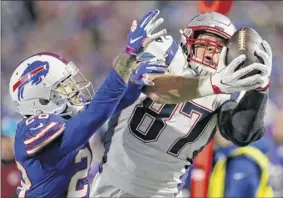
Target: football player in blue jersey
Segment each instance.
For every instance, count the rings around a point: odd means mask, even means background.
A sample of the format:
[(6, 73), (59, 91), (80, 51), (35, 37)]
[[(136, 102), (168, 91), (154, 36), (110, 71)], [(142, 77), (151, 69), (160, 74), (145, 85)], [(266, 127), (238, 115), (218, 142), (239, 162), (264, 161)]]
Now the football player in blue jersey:
[(12, 75), (9, 88), (12, 100), (16, 103), (18, 112), (23, 116), (23, 120), (18, 124), (15, 139), (15, 158), (21, 177), (21, 183), (17, 190), (18, 197), (46, 197), (50, 198), (75, 197), (89, 197), (89, 185), (86, 178), (93, 153), (88, 142), (89, 138), (106, 122), (109, 117), (125, 108), (134, 102), (139, 95), (143, 85), (153, 85), (143, 75), (147, 73), (163, 73), (167, 68), (156, 63), (144, 63), (139, 65), (135, 64), (135, 57), (148, 42), (166, 33), (166, 29), (152, 35), (151, 33), (163, 22), (162, 18), (155, 21), (160, 10), (154, 10), (143, 17), (139, 22), (134, 21), (128, 36), (128, 44), (124, 53), (120, 55), (114, 67), (98, 91), (94, 93), (91, 82), (86, 80), (74, 64), (53, 53), (45, 52), (36, 54), (21, 62)]

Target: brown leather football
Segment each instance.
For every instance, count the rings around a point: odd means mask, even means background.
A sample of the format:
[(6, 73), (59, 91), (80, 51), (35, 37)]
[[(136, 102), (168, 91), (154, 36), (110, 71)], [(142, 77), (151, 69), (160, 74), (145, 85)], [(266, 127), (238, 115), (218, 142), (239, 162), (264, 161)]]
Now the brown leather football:
[[(230, 65), (228, 64), (234, 59), (237, 57), (242, 54), (246, 54), (246, 59), (236, 70), (243, 68), (253, 63), (264, 63), (262, 58), (256, 55), (256, 50), (259, 45), (260, 49), (265, 50), (262, 44), (262, 39), (260, 35), (254, 29), (247, 27), (243, 27), (234, 33), (230, 40), (228, 42), (226, 46), (227, 48), (226, 65)], [(255, 70), (242, 77), (243, 78), (259, 73), (261, 72), (257, 70)]]

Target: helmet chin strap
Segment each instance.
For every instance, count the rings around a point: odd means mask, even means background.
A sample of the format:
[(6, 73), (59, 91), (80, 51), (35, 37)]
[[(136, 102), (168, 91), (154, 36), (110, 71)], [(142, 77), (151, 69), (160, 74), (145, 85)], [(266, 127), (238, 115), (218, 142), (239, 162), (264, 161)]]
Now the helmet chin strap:
[[(65, 110), (61, 111), (63, 110), (58, 110), (58, 112), (63, 111), (60, 113), (57, 114), (61, 116), (63, 117), (67, 116), (72, 117), (76, 115), (80, 112), (85, 109), (86, 106), (80, 105), (82, 106), (74, 105), (70, 104), (70, 102), (67, 102), (66, 106), (65, 104), (65, 108), (63, 107)], [(41, 110), (36, 110), (35, 114), (27, 115), (23, 115), (18, 109), (18, 112), (22, 114), (24, 118), (26, 118), (33, 115), (43, 114), (44, 112)], [(58, 113), (54, 113), (56, 114)]]

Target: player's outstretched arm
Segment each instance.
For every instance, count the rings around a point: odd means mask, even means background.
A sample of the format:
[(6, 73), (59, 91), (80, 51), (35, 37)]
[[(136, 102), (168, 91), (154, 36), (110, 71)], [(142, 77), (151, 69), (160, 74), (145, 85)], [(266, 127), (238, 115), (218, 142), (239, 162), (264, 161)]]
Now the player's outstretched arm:
[[(61, 149), (66, 152), (69, 152), (87, 142), (90, 137), (112, 116), (125, 93), (127, 88), (127, 84), (129, 81), (131, 73), (138, 65), (135, 63), (136, 55), (148, 41), (155, 38), (155, 35), (149, 35), (153, 30), (162, 23), (163, 20), (152, 21), (159, 15), (159, 10), (154, 10), (143, 17), (138, 24), (134, 21), (132, 25), (131, 30), (128, 36), (128, 42), (125, 53), (121, 54), (114, 66), (112, 71), (99, 89), (91, 102), (88, 106), (86, 110), (82, 111), (79, 115), (67, 121), (65, 125), (65, 131), (62, 138)], [(156, 34), (157, 36), (166, 33), (164, 30)]]
[(164, 75), (150, 75), (149, 79), (151, 79), (155, 84), (155, 86), (149, 87), (144, 87), (143, 92), (144, 93), (148, 96), (154, 101), (160, 103), (171, 104), (175, 104), (184, 102), (192, 100), (200, 97), (201, 95), (198, 89), (199, 83), (199, 78), (195, 77), (186, 78), (186, 77), (181, 76), (173, 74), (166, 74)]
[(128, 81), (127, 77), (123, 74), (122, 69), (120, 73), (116, 72), (115, 67), (117, 66), (121, 68), (124, 67), (124, 70), (131, 70), (132, 68), (126, 66), (129, 62), (135, 60), (128, 55), (122, 54), (112, 70), (100, 88), (99, 88), (91, 102), (85, 110), (81, 112), (76, 116), (66, 121), (61, 143), (60, 148), (63, 152), (63, 153), (67, 153), (77, 148), (87, 142), (90, 137), (111, 117), (119, 103), (125, 92), (127, 88), (126, 82)]
[(160, 103), (175, 104), (185, 102), (201, 97), (217, 94), (221, 94), (226, 93), (228, 94), (236, 92), (252, 90), (261, 85), (264, 81), (264, 76), (256, 75), (243, 79), (240, 78), (254, 70), (258, 70), (266, 72), (266, 67), (260, 64), (252, 64), (244, 68), (235, 71), (238, 66), (246, 59), (245, 55), (242, 55), (234, 59), (228, 66), (224, 65), (224, 59), (226, 56), (227, 50), (228, 49), (224, 48), (221, 54), (219, 63), (218, 68), (220, 69), (216, 73), (211, 76), (192, 77), (188, 77), (180, 76), (172, 74), (164, 75), (151, 75), (150, 78), (156, 85), (152, 87), (148, 87), (143, 91), (153, 100)]
[(272, 52), (270, 47), (267, 42), (263, 41), (263, 45), (267, 52), (261, 50), (257, 51), (257, 55), (259, 55), (264, 61), (264, 65), (262, 64), (267, 70), (266, 72), (262, 72), (261, 76), (264, 80), (260, 87), (256, 90), (247, 91), (241, 100), (237, 103), (234, 101), (229, 101), (225, 103), (221, 106), (220, 111), (218, 116), (220, 133), (227, 139), (231, 141), (235, 144), (241, 146), (245, 146), (259, 139), (263, 136), (265, 131), (264, 126), (264, 119), (268, 97), (269, 77), (271, 73), (272, 67)]

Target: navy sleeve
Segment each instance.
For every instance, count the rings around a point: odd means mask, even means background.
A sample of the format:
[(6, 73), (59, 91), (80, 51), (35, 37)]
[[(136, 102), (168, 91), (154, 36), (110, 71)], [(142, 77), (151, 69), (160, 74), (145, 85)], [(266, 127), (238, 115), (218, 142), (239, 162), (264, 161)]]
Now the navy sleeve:
[(142, 85), (132, 84), (134, 83), (129, 82), (128, 85), (127, 91), (126, 91), (117, 108), (116, 109), (114, 114), (118, 113), (122, 110), (126, 108), (131, 105), (137, 100), (141, 93), (141, 91), (143, 87)]
[(113, 69), (103, 84), (96, 93), (93, 99), (86, 109), (80, 113), (76, 116), (67, 121), (65, 125), (65, 131), (62, 138), (60, 149), (62, 152), (67, 153), (77, 148), (88, 141), (91, 136), (112, 116), (126, 90), (127, 86), (114, 69)]
[(260, 179), (260, 173), (259, 169), (255, 163), (243, 156), (235, 158), (234, 159), (230, 161), (228, 166), (227, 168), (227, 172), (225, 184), (225, 196), (223, 197), (245, 197), (256, 198), (256, 194)]

